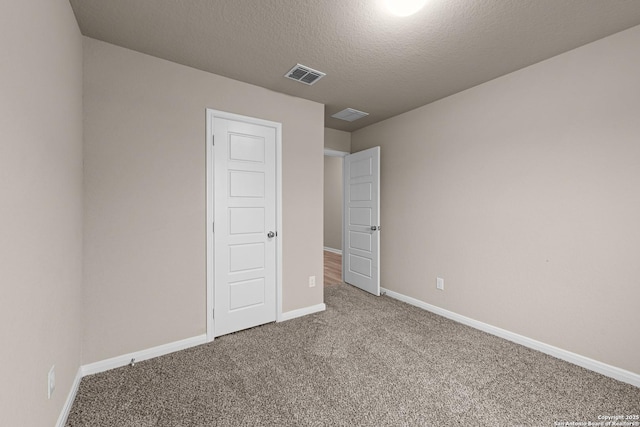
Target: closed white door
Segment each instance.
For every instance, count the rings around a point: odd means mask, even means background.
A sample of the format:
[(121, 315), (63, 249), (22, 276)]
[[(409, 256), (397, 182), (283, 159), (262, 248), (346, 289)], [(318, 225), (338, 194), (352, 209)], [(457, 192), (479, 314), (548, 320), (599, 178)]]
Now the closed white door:
[(213, 117), (214, 150), (214, 266), (214, 337), (263, 324), (276, 321), (276, 128), (247, 121)]
[(346, 156), (344, 162), (344, 235), (343, 263), (344, 281), (375, 295), (380, 295), (380, 254), (380, 201), (379, 197), (380, 147), (376, 147)]

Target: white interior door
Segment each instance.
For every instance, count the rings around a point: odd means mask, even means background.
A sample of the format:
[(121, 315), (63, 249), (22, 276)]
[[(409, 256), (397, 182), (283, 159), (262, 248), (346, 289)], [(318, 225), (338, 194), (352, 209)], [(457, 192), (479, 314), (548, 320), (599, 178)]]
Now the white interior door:
[(379, 265), (380, 231), (380, 202), (379, 198), (380, 190), (379, 184), (380, 166), (380, 147), (376, 147), (346, 156), (344, 160), (344, 229), (343, 272), (345, 282), (353, 285), (375, 295), (380, 295)]
[(276, 128), (244, 120), (214, 117), (213, 122), (214, 148), (214, 271), (214, 337), (270, 322), (276, 319)]

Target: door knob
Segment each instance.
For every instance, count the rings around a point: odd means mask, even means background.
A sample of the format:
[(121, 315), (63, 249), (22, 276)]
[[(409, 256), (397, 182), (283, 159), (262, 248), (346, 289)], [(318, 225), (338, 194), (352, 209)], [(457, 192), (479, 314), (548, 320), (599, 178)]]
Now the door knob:
[(271, 238), (275, 237), (275, 233), (273, 231), (269, 231), (267, 234), (267, 237), (270, 238)]
[(370, 227), (371, 231), (381, 230), (380, 229), (381, 227), (379, 226), (372, 226)]

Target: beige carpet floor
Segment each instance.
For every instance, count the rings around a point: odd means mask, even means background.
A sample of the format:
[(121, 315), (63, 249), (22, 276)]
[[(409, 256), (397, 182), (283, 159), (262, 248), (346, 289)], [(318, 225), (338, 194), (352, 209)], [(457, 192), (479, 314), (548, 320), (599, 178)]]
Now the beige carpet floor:
[(599, 416), (640, 414), (640, 389), (617, 381), (386, 297), (373, 297), (346, 284), (325, 288), (327, 308), (324, 312), (280, 323), (267, 325), (218, 338), (214, 342), (126, 367), (83, 378), (67, 426), (421, 426), (556, 426), (563, 422), (597, 422)]

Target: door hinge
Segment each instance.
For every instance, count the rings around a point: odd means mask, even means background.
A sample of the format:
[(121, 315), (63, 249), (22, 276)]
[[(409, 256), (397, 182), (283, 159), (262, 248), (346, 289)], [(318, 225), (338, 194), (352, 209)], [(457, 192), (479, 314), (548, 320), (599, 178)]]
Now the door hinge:
[(212, 318), (215, 319), (215, 309), (212, 309)]
[(215, 145), (215, 137), (216, 136), (212, 135), (212, 145)]
[(215, 233), (215, 222), (212, 222), (212, 232)]

